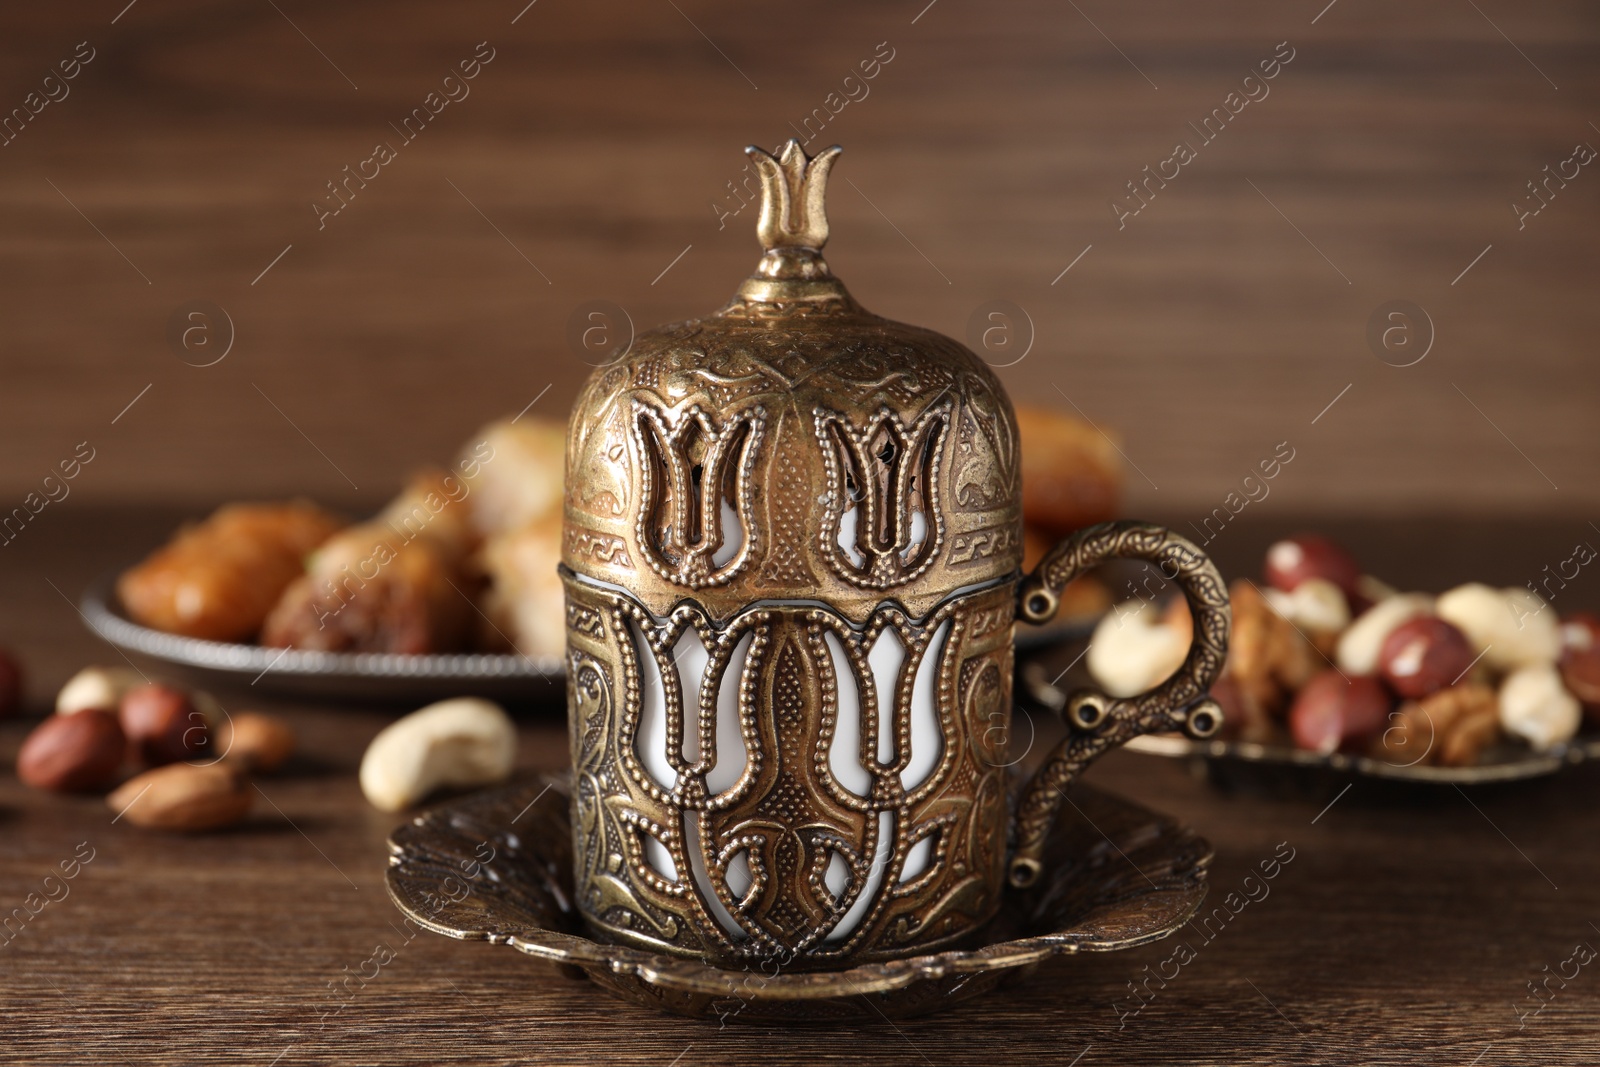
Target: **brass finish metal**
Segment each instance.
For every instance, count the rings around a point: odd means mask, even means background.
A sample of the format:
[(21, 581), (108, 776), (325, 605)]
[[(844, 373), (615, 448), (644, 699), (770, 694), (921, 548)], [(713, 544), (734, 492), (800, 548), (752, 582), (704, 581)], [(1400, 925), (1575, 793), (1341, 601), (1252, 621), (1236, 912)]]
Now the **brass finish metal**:
[[(628, 596), (568, 579), (570, 682), (575, 775), (574, 830), (584, 851), (578, 863), (580, 898), (594, 926), (620, 941), (723, 961), (783, 958), (801, 966), (919, 952), (961, 938), (993, 916), (1003, 878), (1007, 811), (1005, 735), (1012, 666), (1010, 585), (956, 598), (920, 621), (886, 605), (857, 631), (835, 612), (813, 607), (755, 606), (717, 628), (701, 609), (686, 603), (658, 621)], [(667, 729), (663, 747), (675, 781), (660, 783), (638, 757), (642, 674), (661, 678)], [(911, 696), (921, 678), (936, 696), (942, 739), (937, 761), (918, 774), (912, 769)], [(723, 687), (737, 689), (741, 775), (719, 789), (707, 781), (729, 753), (719, 751), (716, 702)], [(877, 695), (869, 651), (882, 640), (900, 644), (907, 652), (894, 695)], [(672, 663), (691, 630), (709, 654), (700, 693), (685, 693)], [(863, 713), (857, 737), (835, 737), (841, 689), (859, 694)], [(849, 788), (835, 773), (831, 754), (842, 747), (865, 767), (869, 785)], [(886, 751), (875, 708), (892, 707), (892, 751)], [(842, 894), (827, 883), (829, 863), (842, 861), (847, 875)], [(858, 903), (867, 911), (847, 937), (835, 932)], [(750, 872), (748, 885), (736, 886), (728, 868), (740, 855)], [(730, 672), (729, 659), (740, 644), (748, 644), (741, 669)], [(929, 854), (919, 870), (907, 866), (919, 842)], [(651, 863), (653, 845), (671, 856), (668, 863)]]
[(593, 980), (598, 986), (651, 1008), (725, 1023), (898, 1018), (940, 1011), (984, 993), (1053, 956), (1131, 948), (1171, 935), (1191, 919), (1206, 895), (1210, 846), (1187, 828), (1107, 793), (1079, 784), (1069, 790), (1076, 808), (1055, 827), (1043, 856), (1043, 876), (1033, 890), (1006, 890), (999, 916), (973, 945), (904, 960), (856, 963), (841, 971), (800, 970), (769, 964), (730, 968), (593, 939), (576, 907), (568, 783), (564, 780), (524, 781), (444, 803), (399, 827), (390, 838), (389, 895), (412, 922), (446, 936), (504, 944)]
[[(1008, 873), (1007, 732), (1011, 705), (1013, 624), (1022, 545), (1017, 425), (1008, 399), (991, 369), (957, 341), (865, 312), (826, 266), (825, 184), (839, 149), (810, 158), (792, 140), (776, 156), (750, 148), (763, 184), (758, 270), (720, 313), (641, 334), (617, 364), (597, 370), (578, 399), (569, 428), (563, 570), (567, 599), (577, 905), (595, 931), (622, 944), (726, 964), (777, 959), (794, 968), (822, 968), (938, 950), (973, 935), (996, 914)], [(1084, 742), (1060, 754), (1023, 804), (1017, 884), (1036, 871), (1056, 792), (1090, 757), (1129, 734), (1185, 720), (1215, 673), (1227, 633), (1224, 595), (1221, 632), (1203, 619), (1184, 678), (1137, 702), (1105, 704), (1106, 728), (1083, 718)], [(1210, 565), (1193, 546), (1152, 526), (1120, 526), (1056, 551), (1026, 588), (1023, 617), (1040, 617), (1074, 569), (1120, 553), (1173, 562), (1192, 603), (1215, 612)]]
[(1024, 887), (1036, 881), (1042, 869), (1040, 857), (1061, 801), (1062, 789), (1102, 753), (1139, 735), (1185, 729), (1194, 737), (1209, 737), (1221, 724), (1221, 709), (1206, 694), (1224, 665), (1231, 618), (1226, 585), (1214, 564), (1189, 541), (1161, 527), (1146, 523), (1117, 522), (1084, 529), (1050, 551), (1018, 588), (1018, 613), (1025, 621), (1043, 623), (1053, 618), (1061, 590), (1072, 580), (1112, 558), (1140, 559), (1156, 564), (1166, 579), (1177, 583), (1185, 597), (1194, 622), (1192, 644), (1180, 669), (1153, 691), (1128, 699), (1115, 699), (1088, 688), (1068, 696), (1065, 719), (1071, 730), (1026, 789), (1016, 813), (1016, 847), (1008, 875), (1013, 886)]
[[(829, 232), (821, 199), (836, 147), (809, 161), (792, 140), (777, 157), (750, 148), (765, 183), (760, 233), (765, 251), (756, 273), (720, 313), (640, 334), (622, 361), (595, 371), (581, 393), (570, 421), (564, 563), (576, 576), (625, 588), (656, 617), (665, 617), (688, 592), (718, 625), (753, 602), (800, 598), (823, 602), (859, 627), (881, 607), (886, 589), (911, 616), (922, 618), (955, 589), (1012, 578), (1022, 563), (1017, 429), (1010, 404), (993, 372), (967, 348), (941, 334), (883, 319), (861, 308), (829, 270), (820, 252)], [(856, 528), (843, 548), (837, 534), (841, 522)], [(909, 558), (905, 548), (921, 526), (926, 529)]]

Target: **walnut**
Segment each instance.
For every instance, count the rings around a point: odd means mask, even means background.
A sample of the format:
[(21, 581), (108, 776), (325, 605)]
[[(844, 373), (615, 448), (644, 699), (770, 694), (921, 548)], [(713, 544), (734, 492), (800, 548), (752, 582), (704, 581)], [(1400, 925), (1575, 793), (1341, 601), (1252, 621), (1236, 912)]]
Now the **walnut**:
[(1394, 722), (1373, 745), (1372, 756), (1402, 766), (1428, 764), (1456, 767), (1476, 764), (1483, 751), (1500, 739), (1498, 700), (1493, 689), (1484, 685), (1468, 682), (1439, 690), (1418, 701), (1405, 702), (1394, 715)]
[(1488, 714), (1475, 711), (1458, 719), (1453, 729), (1446, 734), (1439, 752), (1437, 762), (1442, 766), (1460, 767), (1476, 764), (1485, 750), (1499, 741), (1502, 735), (1497, 716), (1492, 708)]
[(1229, 585), (1233, 617), (1225, 675), (1232, 678), (1244, 703), (1277, 718), (1284, 716), (1295, 691), (1304, 685), (1324, 664), (1315, 647), (1291, 622), (1272, 607), (1253, 583), (1240, 580)]
[(1224, 674), (1212, 685), (1210, 694), (1223, 711), (1223, 725), (1218, 736), (1222, 739), (1269, 745), (1281, 745), (1289, 742), (1283, 727), (1256, 698), (1243, 692), (1233, 677)]

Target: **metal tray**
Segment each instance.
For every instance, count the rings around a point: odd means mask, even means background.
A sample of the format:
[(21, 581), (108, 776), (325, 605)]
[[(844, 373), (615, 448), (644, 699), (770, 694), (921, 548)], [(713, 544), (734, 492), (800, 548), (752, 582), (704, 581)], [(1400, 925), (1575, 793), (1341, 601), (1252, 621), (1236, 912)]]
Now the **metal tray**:
[[(1149, 735), (1131, 739), (1125, 746), (1130, 751), (1188, 760), (1201, 776), (1225, 785), (1267, 778), (1287, 785), (1297, 778), (1308, 784), (1364, 778), (1429, 785), (1483, 785), (1543, 777), (1577, 763), (1600, 758), (1600, 734), (1584, 734), (1550, 752), (1542, 754), (1515, 743), (1504, 743), (1487, 750), (1481, 763), (1460, 767), (1393, 763), (1359, 754), (1336, 753), (1326, 754), (1280, 745), (1214, 739), (1197, 741), (1180, 735)], [(1070, 640), (1019, 665), (1017, 687), (1019, 697), (1050, 711), (1065, 705), (1068, 690), (1092, 683), (1081, 664), (1082, 640)], [(1072, 668), (1051, 667), (1057, 661)]]
[(166, 633), (139, 624), (126, 617), (115, 594), (115, 573), (101, 578), (85, 592), (79, 608), (92, 631), (119, 649), (172, 665), (198, 683), (248, 687), (280, 694), (378, 701), (416, 701), (435, 697), (474, 696), (523, 701), (563, 698), (564, 669), (561, 657), (531, 658), (516, 654), (465, 653), (420, 655), (303, 651), (206, 640)]

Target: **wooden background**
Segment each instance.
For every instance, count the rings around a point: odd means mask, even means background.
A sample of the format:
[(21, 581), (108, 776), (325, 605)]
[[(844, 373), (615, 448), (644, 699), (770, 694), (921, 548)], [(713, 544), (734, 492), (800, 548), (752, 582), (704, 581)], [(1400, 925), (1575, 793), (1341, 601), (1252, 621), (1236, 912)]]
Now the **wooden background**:
[[(774, 146), (885, 41), (894, 57), (822, 133), (847, 147), (831, 193), (832, 264), (870, 308), (965, 338), (973, 309), (1000, 298), (1026, 309), (1037, 334), (1027, 358), (1001, 372), (1015, 395), (1064, 405), (1058, 390), (1125, 440), (1131, 511), (1170, 517), (1207, 512), (1282, 440), (1298, 451), (1266, 507), (1306, 512), (1572, 513), (1600, 502), (1600, 366), (1594, 358), (1600, 177), (1586, 168), (1520, 233), (1509, 203), (1583, 140), (1600, 145), (1600, 11), (1585, 3), (1327, 0), (1185, 4), (901, 2), (785, 5), (682, 0), (584, 5), (565, 0), (330, 5), (102, 0), (82, 5), (13, 5), (0, 34), (0, 108), (15, 108), (83, 40), (97, 56), (0, 156), (0, 505), (9, 510), (82, 440), (97, 449), (69, 504), (157, 501), (204, 509), (229, 496), (301, 493), (357, 507), (384, 499), (413, 465), (447, 457), (478, 423), (545, 395), (534, 410), (561, 417), (587, 368), (564, 341), (569, 317), (586, 300), (613, 300), (641, 327), (717, 308), (756, 260), (751, 210), (720, 225), (711, 204), (739, 174), (746, 142)], [(1286, 40), (1296, 58), (1122, 231), (1108, 205)], [(323, 230), (311, 206), (346, 164), (353, 166), (484, 40), (496, 58)], [(1370, 313), (1393, 298), (1421, 304), (1438, 334), (1426, 360), (1403, 370), (1378, 361), (1364, 340)], [(225, 308), (237, 338), (223, 362), (199, 369), (177, 359), (165, 335), (174, 309), (198, 298)]]
[[(1581, 141), (1600, 145), (1600, 14), (1591, 4), (1471, 0), (1110, 4), (1108, 0), (786, 5), (699, 0), (308, 4), (303, 1), (98, 0), (80, 5), (14, 5), (0, 15), (0, 117), (86, 40), (96, 58), (0, 155), (0, 515), (86, 441), (96, 457), (0, 557), (0, 642), (24, 657), (34, 715), (72, 671), (116, 655), (85, 632), (71, 602), (91, 579), (158, 541), (180, 517), (234, 497), (304, 493), (351, 509), (375, 505), (417, 464), (444, 458), (484, 420), (523, 408), (561, 416), (587, 368), (564, 338), (575, 308), (609, 299), (642, 327), (720, 306), (757, 257), (749, 210), (720, 228), (714, 207), (752, 140), (772, 147), (885, 41), (895, 56), (822, 133), (847, 147), (832, 190), (830, 262), (870, 308), (963, 337), (975, 308), (1001, 298), (1026, 309), (1037, 336), (1026, 359), (1000, 372), (1017, 397), (1077, 405), (1123, 438), (1130, 513), (1182, 524), (1209, 511), (1283, 440), (1297, 457), (1213, 547), (1226, 574), (1250, 573), (1269, 539), (1306, 522), (1344, 537), (1377, 574), (1431, 590), (1471, 577), (1519, 585), (1565, 558), (1600, 518), (1600, 372), (1594, 357), (1600, 176), (1587, 167), (1521, 232), (1509, 203)], [(926, 1021), (808, 1031), (709, 1028), (624, 1008), (505, 950), (420, 938), (325, 1031), (315, 1025), (330, 983), (369, 957), (396, 917), (378, 883), (391, 817), (364, 805), (354, 775), (364, 745), (396, 709), (265, 702), (292, 717), (308, 750), (242, 832), (175, 840), (112, 824), (99, 799), (43, 797), (0, 774), (0, 911), (10, 912), (82, 840), (98, 851), (71, 893), (0, 951), (1, 1060), (24, 1063), (802, 1063), (1450, 1063), (1595, 1063), (1600, 978), (1586, 970), (1521, 1030), (1513, 1008), (1584, 939), (1600, 945), (1593, 768), (1508, 790), (1401, 796), (1359, 785), (1320, 819), (1327, 795), (1218, 794), (1162, 760), (1115, 754), (1091, 778), (1189, 821), (1218, 846), (1213, 882), (1224, 893), (1284, 839), (1301, 851), (1273, 889), (1123, 1032), (1111, 1002), (1165, 947), (1050, 964), (1030, 983)], [(1285, 41), (1296, 58), (1125, 230), (1107, 205)], [(310, 206), (484, 40), (496, 58), (323, 230)], [(1374, 308), (1398, 298), (1423, 306), (1438, 336), (1424, 361), (1402, 369), (1378, 360), (1364, 336)], [(167, 340), (169, 318), (193, 299), (224, 307), (237, 339), (215, 366), (191, 367)], [(560, 711), (546, 705), (522, 718), (523, 770), (560, 766), (565, 749)], [(31, 719), (0, 723), (0, 765), (10, 766)], [(1557, 607), (1600, 607), (1600, 584), (1585, 576)]]

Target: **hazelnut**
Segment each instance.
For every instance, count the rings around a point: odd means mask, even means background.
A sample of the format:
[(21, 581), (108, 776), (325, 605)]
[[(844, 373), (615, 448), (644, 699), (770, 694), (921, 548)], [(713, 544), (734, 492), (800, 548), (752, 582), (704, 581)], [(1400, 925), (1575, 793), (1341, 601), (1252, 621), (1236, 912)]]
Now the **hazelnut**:
[[(1148, 607), (1130, 608), (1126, 605), (1102, 617), (1094, 632), (1085, 658), (1090, 675), (1112, 697), (1126, 698), (1148, 691), (1174, 673), (1184, 662), (1190, 642), (1180, 623), (1169, 624)], [(1183, 620), (1187, 623), (1187, 612), (1183, 612)]]
[(1511, 671), (1521, 667), (1555, 663), (1561, 652), (1561, 634), (1554, 611), (1545, 611), (1545, 603), (1525, 589), (1495, 589), (1480, 583), (1469, 583), (1451, 590), (1437, 598), (1436, 613), (1459, 628), (1467, 637), (1475, 653), (1483, 653), (1483, 662), (1497, 672)]
[(101, 709), (91, 709), (72, 715), (48, 717), (23, 742), (17, 757), (17, 776), (30, 787), (55, 791), (93, 791), (106, 788), (115, 780), (124, 757), (126, 740), (115, 713)]
[(147, 683), (130, 690), (120, 702), (119, 720), (133, 752), (138, 759), (150, 766), (159, 766), (192, 758), (203, 753), (208, 746), (209, 730), (205, 720), (185, 691), (160, 683)]
[(146, 681), (143, 676), (131, 668), (115, 667), (87, 667), (75, 674), (60, 690), (56, 699), (56, 712), (61, 715), (89, 709), (116, 710), (126, 692)]
[(1266, 554), (1264, 573), (1267, 584), (1286, 592), (1293, 592), (1306, 579), (1317, 578), (1329, 581), (1349, 597), (1357, 595), (1362, 572), (1358, 564), (1348, 552), (1327, 538), (1313, 534), (1301, 534), (1272, 544)]
[(1552, 665), (1544, 664), (1519, 668), (1505, 678), (1499, 690), (1499, 720), (1506, 732), (1521, 738), (1537, 751), (1546, 751), (1570, 740), (1576, 733), (1581, 720), (1579, 701), (1563, 687), (1559, 673)]
[(1434, 599), (1426, 595), (1413, 593), (1394, 596), (1376, 604), (1358, 616), (1340, 637), (1336, 650), (1335, 661), (1346, 674), (1374, 674), (1378, 669), (1382, 646), (1391, 631), (1410, 618), (1431, 613)]
[(1296, 745), (1301, 748), (1328, 754), (1337, 751), (1359, 751), (1367, 748), (1384, 731), (1392, 704), (1391, 697), (1376, 678), (1362, 674), (1347, 678), (1335, 670), (1325, 670), (1314, 677), (1296, 696), (1290, 711), (1290, 726)]
[(145, 772), (129, 780), (107, 797), (107, 805), (132, 824), (146, 828), (191, 832), (215, 829), (237, 822), (247, 814), (254, 796), (243, 776), (231, 767), (219, 764), (204, 765), (172, 764)]
[(1567, 617), (1561, 624), (1562, 650), (1559, 667), (1564, 685), (1581, 703), (1586, 716), (1592, 722), (1600, 722), (1600, 618), (1586, 612)]
[(1475, 654), (1465, 636), (1457, 627), (1435, 616), (1416, 616), (1403, 622), (1390, 631), (1382, 644), (1379, 657), (1379, 668), (1385, 682), (1402, 698), (1418, 699), (1459, 681), (1473, 663)]
[(241, 712), (228, 717), (218, 731), (218, 749), (226, 761), (238, 763), (253, 770), (270, 773), (287, 761), (296, 746), (294, 733), (285, 721), (277, 717), (253, 712)]
[(17, 714), (21, 707), (23, 694), (22, 673), (19, 665), (13, 656), (5, 650), (0, 650), (0, 719), (8, 718)]
[(1562, 618), (1560, 625), (1563, 653), (1576, 651), (1583, 652), (1600, 648), (1600, 617), (1590, 612), (1577, 612)]

